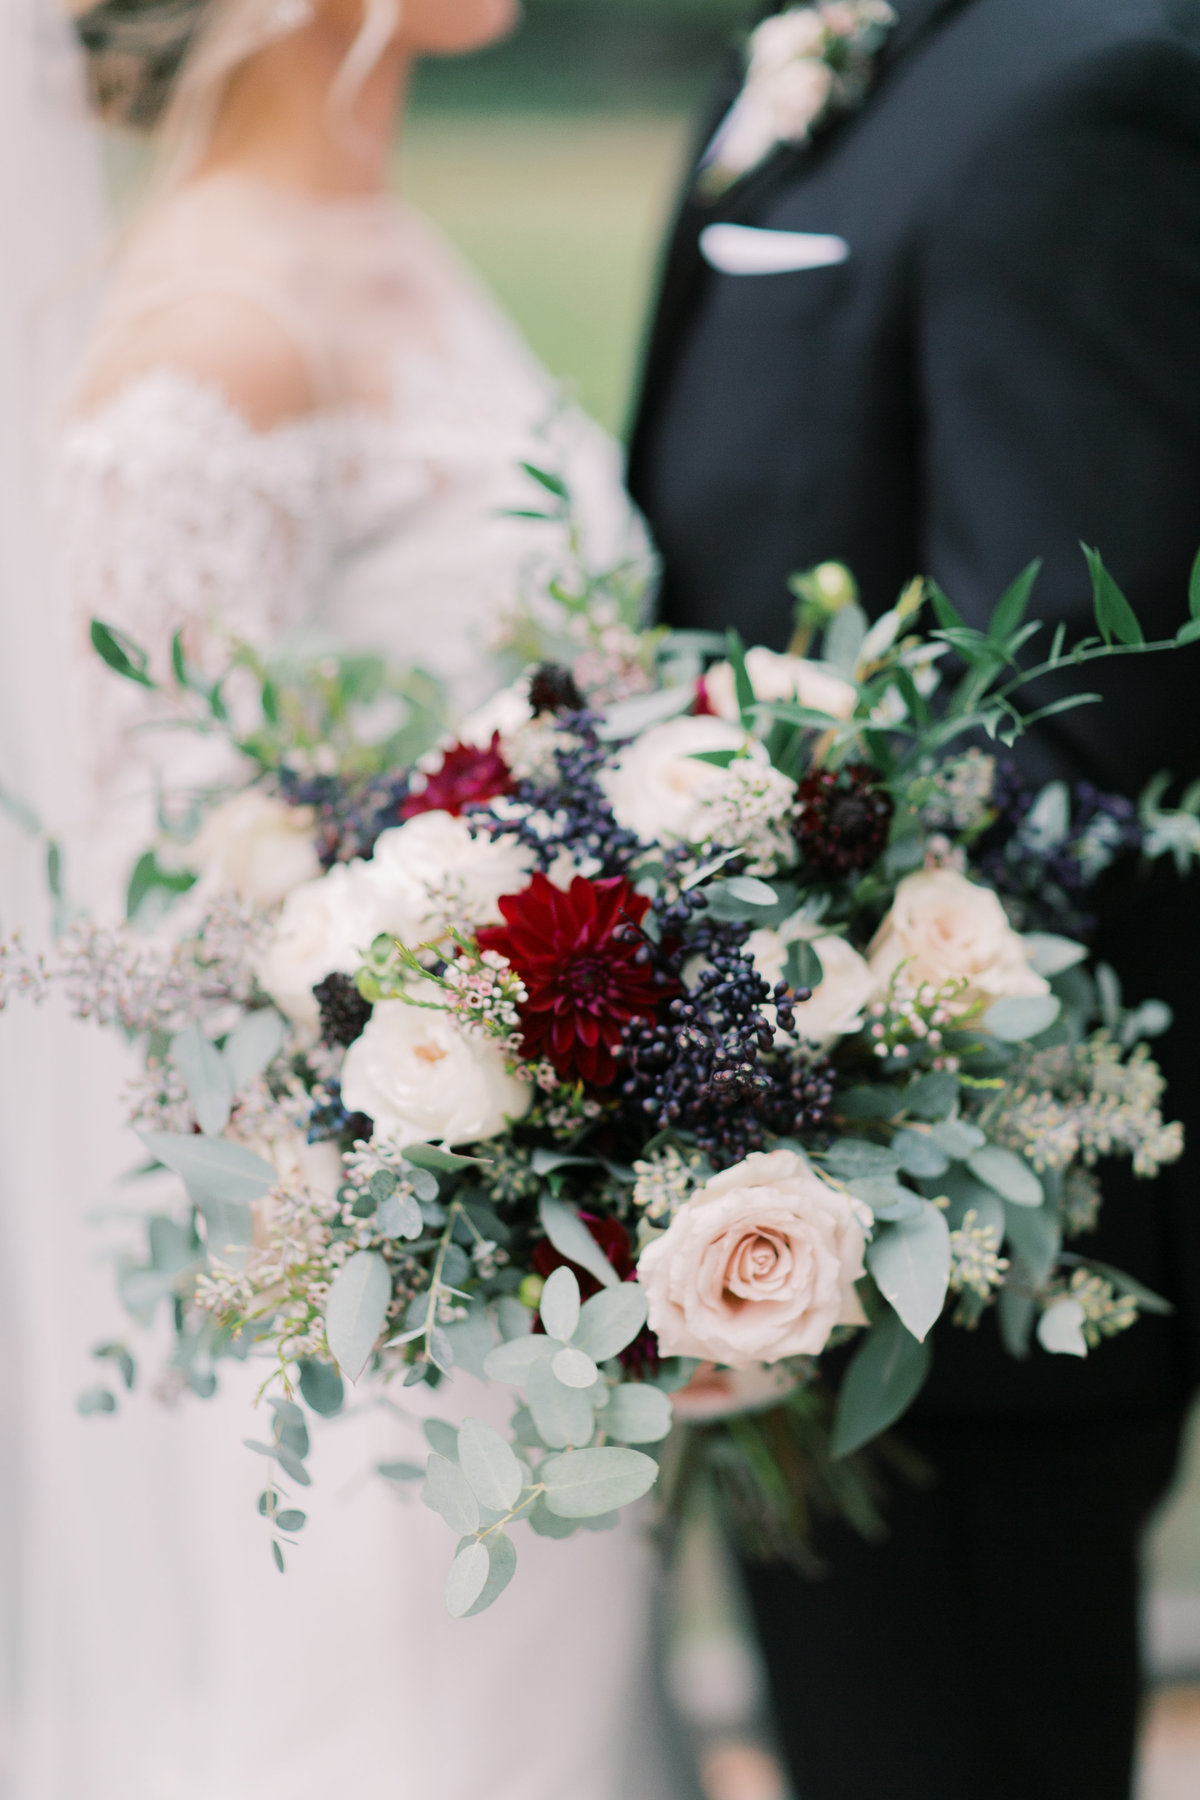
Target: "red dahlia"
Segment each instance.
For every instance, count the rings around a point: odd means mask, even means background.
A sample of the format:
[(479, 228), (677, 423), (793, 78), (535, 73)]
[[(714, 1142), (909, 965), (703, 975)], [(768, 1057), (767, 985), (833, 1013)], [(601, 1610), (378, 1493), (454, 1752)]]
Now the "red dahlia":
[(478, 932), (479, 945), (504, 955), (520, 975), (529, 996), (520, 1009), (524, 1055), (531, 1061), (547, 1059), (560, 1076), (601, 1086), (611, 1084), (617, 1071), (613, 1054), (629, 1019), (654, 1015), (663, 992), (648, 964), (638, 961), (640, 934), (629, 928), (640, 923), (650, 903), (622, 877), (593, 881), (577, 876), (565, 892), (540, 873), (521, 894), (500, 898), (499, 908), (507, 924)]
[(513, 792), (512, 774), (499, 749), (499, 733), (494, 733), (488, 749), (458, 743), (445, 750), (439, 769), (428, 776), (425, 787), (407, 796), (400, 809), (401, 818), (406, 820), (424, 812), (443, 811), (453, 815), (461, 815), (469, 805), (486, 801)]

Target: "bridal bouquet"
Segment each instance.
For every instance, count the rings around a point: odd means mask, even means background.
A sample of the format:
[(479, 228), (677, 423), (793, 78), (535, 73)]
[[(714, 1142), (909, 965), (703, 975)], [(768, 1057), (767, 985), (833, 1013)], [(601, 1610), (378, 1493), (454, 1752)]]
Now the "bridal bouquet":
[[(253, 1446), (271, 1470), (260, 1502), (277, 1558), (305, 1520), (288, 1489), (306, 1486), (310, 1417), (339, 1410), (348, 1384), (442, 1386), (461, 1368), (515, 1390), (511, 1432), (430, 1419), (427, 1467), (388, 1466), (392, 1479), (415, 1478), (451, 1533), (447, 1607), (464, 1616), (494, 1601), (515, 1570), (514, 1526), (555, 1537), (605, 1525), (657, 1481), (674, 1507), (705, 1479), (761, 1548), (796, 1548), (809, 1504), (839, 1506), (868, 1526), (872, 1491), (862, 1451), (901, 1418), (925, 1379), (937, 1320), (971, 1330), (993, 1306), (1008, 1348), (1086, 1356), (1162, 1301), (1085, 1253), (1101, 1202), (1096, 1163), (1119, 1155), (1148, 1177), (1182, 1150), (1146, 1040), (1170, 1022), (1161, 1003), (1125, 1009), (1113, 971), (1087, 966), (1088, 888), (1121, 856), (1195, 852), (1200, 795), (1173, 813), (1060, 783), (1027, 792), (1003, 754), (1026, 725), (1087, 698), (1062, 696), (1027, 717), (1017, 703), (1024, 684), (1108, 655), (1151, 651), (1127, 602), (1093, 556), (1097, 634), (1021, 666), (1033, 569), (1000, 600), (986, 632), (970, 629), (938, 588), (917, 582), (869, 628), (845, 570), (827, 565), (798, 580), (795, 654), (692, 634), (646, 636), (640, 673), (614, 702), (594, 656), (532, 665), (475, 717), (406, 766), (251, 749), (257, 779), (211, 812), (188, 854), (197, 882), (149, 944), (80, 925), (58, 971), (6, 950), (7, 984), (39, 990), (58, 975), (84, 1011), (141, 1038), (146, 1057), (131, 1116), (151, 1164), (181, 1178), (187, 1205), (149, 1219), (146, 1257), (121, 1268), (121, 1294), (136, 1320), (171, 1309), (175, 1383), (210, 1393), (223, 1355), (261, 1358), (271, 1428)], [(135, 647), (98, 625), (97, 645), (122, 674), (146, 679)], [(101, 1350), (129, 1371), (127, 1346)]]

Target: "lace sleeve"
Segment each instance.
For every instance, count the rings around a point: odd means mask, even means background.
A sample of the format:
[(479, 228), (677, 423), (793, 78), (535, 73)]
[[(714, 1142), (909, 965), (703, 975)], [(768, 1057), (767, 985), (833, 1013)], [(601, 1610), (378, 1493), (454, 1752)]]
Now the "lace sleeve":
[(217, 390), (165, 367), (136, 380), (94, 414), (70, 423), (60, 442), (54, 496), (70, 602), (82, 626), (95, 615), (119, 626), (149, 649), (154, 667), (165, 672), (171, 636), (182, 627), (192, 659), (208, 668), (232, 637), (261, 644), (307, 616), (326, 556), (321, 499), (320, 421), (309, 417), (260, 433), (249, 426)]
[(180, 629), (191, 665), (211, 675), (223, 668), (231, 639), (264, 645), (311, 616), (328, 561), (327, 514), (323, 491), (321, 421), (314, 416), (256, 432), (215, 388), (165, 367), (134, 380), (94, 413), (70, 422), (59, 439), (52, 481), (52, 508), (58, 531), (68, 646), (89, 752), (90, 800), (120, 838), (126, 859), (151, 842), (160, 794), (207, 788), (229, 773), (187, 733), (145, 730), (168, 707), (108, 672), (90, 647), (89, 624), (94, 616), (120, 628), (149, 652), (151, 674), (169, 684), (171, 637)]

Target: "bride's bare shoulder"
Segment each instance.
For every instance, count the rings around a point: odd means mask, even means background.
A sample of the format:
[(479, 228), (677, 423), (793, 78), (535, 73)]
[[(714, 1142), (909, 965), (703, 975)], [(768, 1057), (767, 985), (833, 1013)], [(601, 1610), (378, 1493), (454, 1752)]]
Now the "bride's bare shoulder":
[(199, 292), (166, 300), (120, 328), (105, 335), (86, 368), (74, 409), (84, 415), (95, 413), (137, 381), (161, 369), (173, 369), (218, 392), (252, 428), (262, 432), (312, 413), (317, 402), (309, 358), (286, 329), (257, 302), (232, 293)]
[(77, 398), (78, 411), (92, 413), (137, 380), (165, 367), (218, 390), (251, 427), (263, 431), (311, 412), (317, 404), (313, 349), (288, 284), (286, 259), (266, 221), (247, 216), (245, 202), (236, 187), (209, 182), (183, 191), (147, 216), (128, 238), (115, 271), (112, 292), (84, 370)]

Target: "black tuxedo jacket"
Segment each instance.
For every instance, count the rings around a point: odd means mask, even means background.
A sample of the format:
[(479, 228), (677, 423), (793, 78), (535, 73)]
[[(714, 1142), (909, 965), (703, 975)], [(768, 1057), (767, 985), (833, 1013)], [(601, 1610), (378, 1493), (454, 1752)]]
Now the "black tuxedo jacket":
[[(746, 639), (783, 647), (791, 630), (787, 574), (831, 558), (851, 566), (872, 615), (888, 607), (913, 573), (933, 575), (976, 625), (1009, 581), (1035, 555), (1046, 559), (1031, 616), (1090, 629), (1090, 587), (1078, 540), (1098, 546), (1153, 636), (1170, 634), (1186, 614), (1187, 571), (1200, 543), (1200, 0), (892, 0), (899, 15), (865, 107), (832, 123), (806, 150), (783, 150), (715, 205), (685, 198), (669, 250), (631, 454), (632, 485), (663, 551), (662, 615), (675, 626), (740, 629)], [(1139, 1274), (1178, 1304), (1173, 1321), (1147, 1320), (1079, 1365), (1038, 1352), (1023, 1366), (1003, 1358), (991, 1319), (972, 1337), (941, 1325), (926, 1410), (1127, 1412), (1178, 1403), (1200, 1369), (1200, 889), (1161, 869), (1149, 883), (1129, 880), (1106, 900), (1099, 948), (1122, 970), (1130, 997), (1163, 996), (1176, 1006), (1177, 1026), (1160, 1047), (1172, 1081), (1171, 1110), (1191, 1126), (1192, 1154), (1152, 1188), (1115, 1176), (1101, 1237), (1074, 1246)], [(1100, 665), (1107, 702), (1048, 721), (1020, 749), (1033, 774), (1080, 776), (1132, 795), (1163, 766), (1185, 779), (1200, 773), (1200, 652)], [(849, 250), (841, 263), (768, 276), (720, 274), (704, 262), (699, 235), (713, 221), (841, 236)], [(736, 89), (736, 76), (718, 97), (717, 118)]]

